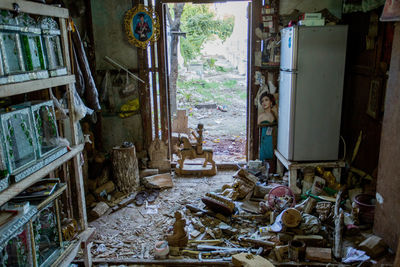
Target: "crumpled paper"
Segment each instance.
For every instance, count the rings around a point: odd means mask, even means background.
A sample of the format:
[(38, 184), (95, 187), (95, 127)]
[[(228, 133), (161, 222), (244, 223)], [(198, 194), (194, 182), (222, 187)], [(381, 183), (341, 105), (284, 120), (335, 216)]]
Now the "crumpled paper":
[(366, 261), (370, 259), (370, 258), (368, 255), (367, 256), (365, 251), (358, 250), (352, 247), (348, 247), (347, 249), (345, 258), (341, 261), (344, 263), (349, 263), (362, 261)]

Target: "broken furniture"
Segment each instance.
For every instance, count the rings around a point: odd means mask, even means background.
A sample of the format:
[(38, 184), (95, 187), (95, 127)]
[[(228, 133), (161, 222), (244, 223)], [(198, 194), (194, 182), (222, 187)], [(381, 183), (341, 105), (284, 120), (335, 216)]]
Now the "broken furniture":
[[(203, 148), (203, 139), (202, 135), (203, 129), (203, 125), (199, 123), (197, 131), (198, 133), (197, 137), (193, 131), (192, 133), (197, 141), (195, 145), (191, 144), (187, 136), (181, 136), (179, 141), (183, 148), (180, 148), (178, 152), (179, 159), (176, 168), (176, 173), (179, 175), (199, 175), (212, 176), (217, 173), (217, 169), (215, 161), (213, 159), (213, 150), (209, 149)], [(201, 165), (197, 164), (187, 165), (189, 164), (184, 165), (185, 159), (196, 159), (198, 158), (204, 158), (204, 163)], [(207, 164), (210, 162), (211, 166)]]
[[(84, 196), (83, 181), (80, 153), (85, 145), (79, 143), (78, 138), (74, 90), (75, 76), (71, 74), (71, 62), (67, 29), (69, 16), (67, 9), (21, 0), (16, 0), (12, 2), (6, 1), (0, 1), (0, 8), (2, 14), (14, 11), (14, 6), (18, 5), (22, 16), (33, 14), (39, 19), (43, 16), (50, 16), (58, 23), (60, 31), (60, 37), (63, 59), (60, 63), (68, 69), (66, 75), (48, 78), (38, 77), (38, 73), (42, 73), (42, 65), (47, 60), (37, 62), (37, 57), (41, 57), (39, 43), (41, 37), (32, 32), (14, 32), (1, 27), (0, 32), (1, 40), (7, 39), (7, 45), (2, 47), (1, 54), (8, 57), (7, 62), (9, 72), (0, 72), (0, 98), (15, 96), (33, 98), (31, 92), (35, 92), (35, 96), (45, 98), (50, 88), (61, 93), (66, 92), (68, 103), (70, 124), (67, 126), (71, 133), (70, 145), (68, 151), (59, 157), (48, 160), (40, 166), (34, 168), (30, 165), (25, 166), (26, 160), (24, 156), (30, 155), (30, 159), (34, 159), (31, 164), (36, 162), (37, 155), (44, 155), (46, 160), (47, 146), (42, 145), (39, 153), (31, 147), (36, 144), (33, 130), (29, 126), (28, 119), (31, 113), (27, 108), (18, 109), (14, 114), (18, 116), (19, 124), (14, 126), (14, 134), (18, 134), (17, 142), (23, 142), (18, 139), (23, 138), (24, 148), (20, 147), (20, 143), (9, 147), (12, 151), (12, 156), (21, 156), (22, 161), (14, 161), (15, 171), (19, 166), (24, 172), (29, 170), (29, 174), (20, 179), (15, 176), (13, 181), (0, 193), (0, 206), (4, 207), (13, 198), (47, 175), (54, 177), (54, 172), (58, 172), (62, 181), (67, 181), (68, 185), (63, 195), (61, 218), (68, 220), (76, 220), (80, 232), (67, 242), (63, 242), (57, 255), (51, 257), (51, 261), (57, 266), (62, 262), (66, 264), (72, 261), (82, 243), (85, 243), (88, 238), (93, 233), (93, 229), (88, 229)], [(50, 110), (46, 104), (41, 110), (43, 115), (42, 119), (49, 120), (48, 128), (50, 135), (54, 137), (51, 120), (55, 120)], [(15, 232), (22, 230), (24, 223), (12, 225)], [(90, 261), (91, 253), (85, 253), (85, 259), (88, 263), (87, 266), (91, 266)], [(36, 266), (40, 264), (32, 257), (32, 264), (25, 264), (25, 266)], [(31, 56), (31, 60), (21, 61), (24, 56)], [(0, 246), (7, 246), (5, 239), (4, 242), (0, 242)], [(28, 76), (28, 79), (17, 77), (17, 75)], [(31, 206), (34, 214), (39, 209)], [(3, 19), (0, 19), (0, 25), (6, 25)], [(36, 77), (30, 78), (32, 73), (36, 73)], [(28, 49), (22, 54), (23, 46)], [(72, 191), (74, 192), (73, 205), (72, 204)], [(22, 217), (26, 216), (31, 211), (27, 211)], [(50, 215), (50, 206), (46, 213)], [(19, 38), (24, 34), (27, 38)], [(24, 253), (26, 256), (35, 254)], [(48, 135), (38, 135), (44, 138)], [(38, 239), (33, 242), (43, 242)], [(25, 113), (19, 117), (18, 113)], [(32, 218), (25, 218), (28, 222)], [(24, 64), (33, 64), (28, 67)], [(46, 206), (41, 211), (45, 212)], [(54, 229), (61, 233), (60, 229)], [(53, 237), (57, 237), (53, 232)], [(1, 234), (2, 239), (5, 234)], [(21, 41), (25, 42), (22, 46)]]
[(282, 176), (284, 171), (283, 166), (287, 169), (289, 173), (289, 187), (296, 195), (301, 193), (301, 189), (297, 185), (297, 172), (308, 167), (312, 167), (333, 168), (333, 172), (336, 178), (336, 182), (340, 182), (341, 167), (342, 169), (345, 165), (345, 162), (341, 160), (334, 161), (314, 162), (300, 162), (290, 161), (285, 158), (279, 151), (275, 150), (275, 155), (277, 158), (278, 165), (277, 168), (277, 172)]

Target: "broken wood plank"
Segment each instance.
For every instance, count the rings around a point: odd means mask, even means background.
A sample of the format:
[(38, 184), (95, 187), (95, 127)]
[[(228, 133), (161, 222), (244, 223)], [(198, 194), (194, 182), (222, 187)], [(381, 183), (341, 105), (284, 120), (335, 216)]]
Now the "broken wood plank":
[(247, 242), (255, 244), (262, 246), (265, 246), (272, 247), (276, 246), (276, 243), (271, 241), (262, 240), (249, 238), (239, 238), (239, 241), (242, 242)]
[(306, 250), (306, 259), (311, 261), (326, 262), (331, 262), (332, 260), (332, 252), (331, 248), (327, 248), (311, 247), (307, 247)]
[(372, 258), (376, 258), (384, 254), (387, 248), (387, 246), (381, 237), (379, 237), (375, 235), (371, 235), (359, 244), (358, 248), (361, 250), (365, 251), (367, 255), (368, 255)]
[(255, 267), (263, 266), (266, 267), (274, 267), (274, 265), (268, 260), (258, 255), (254, 255), (249, 253), (238, 253), (240, 254), (233, 255), (232, 258), (232, 262), (234, 266), (238, 266)]
[(164, 174), (159, 174), (151, 176), (145, 177), (143, 179), (143, 183), (145, 186), (145, 187), (153, 189), (160, 189), (171, 188), (173, 187), (173, 183), (172, 178), (170, 173), (166, 173)]
[(159, 174), (159, 170), (157, 169), (143, 169), (145, 170), (141, 170), (139, 173), (139, 174), (140, 179), (144, 178), (142, 177), (150, 176), (154, 175)]

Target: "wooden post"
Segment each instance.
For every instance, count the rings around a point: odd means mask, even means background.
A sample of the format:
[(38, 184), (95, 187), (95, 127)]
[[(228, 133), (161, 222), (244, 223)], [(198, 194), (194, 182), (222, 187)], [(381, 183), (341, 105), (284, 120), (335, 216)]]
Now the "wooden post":
[(398, 242), (397, 249), (397, 250), (394, 263), (393, 266), (400, 266), (400, 237)]
[(341, 258), (342, 246), (342, 225), (344, 217), (344, 216), (343, 212), (339, 212), (340, 208), (341, 196), (343, 192), (343, 189), (338, 192), (338, 193), (336, 197), (336, 200), (334, 212), (334, 220), (335, 224), (334, 239), (333, 253), (335, 257), (335, 258), (339, 259)]
[[(150, 46), (151, 60), (151, 66), (152, 86), (153, 106), (154, 118), (153, 122), (154, 122), (155, 135), (154, 137), (155, 139), (159, 138), (159, 120), (158, 101), (158, 92), (157, 88), (160, 81), (159, 78), (157, 82), (158, 69), (158, 58), (156, 58), (156, 49), (158, 48), (158, 44), (153, 42)], [(149, 7), (153, 8), (152, 3), (152, 1), (149, 1)], [(157, 66), (157, 71), (156, 69)]]
[(126, 147), (128, 148), (120, 147), (114, 147), (112, 154), (112, 162), (114, 177), (116, 184), (120, 191), (126, 193), (130, 193), (134, 191), (138, 188), (140, 184), (139, 177), (138, 163), (137, 161), (135, 147)]
[(390, 66), (389, 75), (386, 92), (384, 116), (383, 120), (380, 149), (377, 185), (377, 196), (380, 196), (376, 204), (374, 226), (373, 230), (375, 234), (382, 237), (392, 250), (395, 250), (399, 245), (398, 241), (400, 236), (400, 224), (397, 222), (400, 217), (400, 210), (398, 207), (400, 200), (400, 185), (399, 181), (400, 173), (400, 169), (397, 165), (397, 160), (400, 156), (400, 141), (397, 137), (400, 130), (400, 60), (400, 25), (398, 21), (395, 25)]
[(165, 25), (166, 7), (161, 0), (156, 0), (156, 11), (160, 16), (160, 26), (161, 30), (160, 37), (157, 43), (158, 68), (159, 72), (159, 84), (160, 102), (161, 140), (168, 144), (169, 148), (168, 159), (171, 155), (171, 148), (169, 140), (171, 140), (171, 131), (169, 131), (171, 125), (171, 121), (169, 96), (169, 91), (168, 87), (169, 83), (168, 78), (168, 59), (166, 43), (167, 38), (165, 30)]
[[(79, 219), (82, 230), (86, 230), (88, 226), (87, 221), (86, 205), (85, 201), (83, 181), (83, 177), (81, 165), (80, 153), (73, 158), (74, 182), (77, 199), (77, 203)], [(73, 146), (78, 145), (79, 141), (78, 137), (78, 133), (75, 116), (74, 97), (74, 93), (71, 86), (67, 84), (66, 89), (68, 94), (69, 110), (71, 133), (71, 145)], [(67, 28), (67, 19), (60, 19), (61, 36), (62, 40), (65, 65), (69, 73), (71, 72), (71, 68), (69, 44), (70, 39), (68, 35)]]

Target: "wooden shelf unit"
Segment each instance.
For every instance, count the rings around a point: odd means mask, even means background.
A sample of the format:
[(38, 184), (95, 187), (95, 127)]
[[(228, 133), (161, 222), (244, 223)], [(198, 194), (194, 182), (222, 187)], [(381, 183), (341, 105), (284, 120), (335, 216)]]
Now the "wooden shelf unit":
[[(80, 247), (84, 247), (85, 257), (85, 265), (90, 266), (91, 262), (90, 249), (87, 240), (93, 236), (94, 228), (88, 229), (81, 162), (80, 154), (84, 148), (84, 144), (79, 143), (76, 119), (75, 114), (73, 85), (75, 82), (75, 76), (71, 71), (72, 60), (70, 56), (70, 37), (68, 32), (69, 14), (68, 9), (22, 0), (2, 0), (0, 3), (0, 10), (14, 10), (14, 5), (17, 4), (21, 13), (26, 13), (32, 15), (48, 16), (58, 20), (61, 34), (61, 42), (64, 59), (64, 64), (67, 70), (67, 75), (10, 84), (0, 85), (0, 98), (29, 93), (45, 89), (49, 89), (54, 87), (63, 88), (67, 92), (68, 102), (71, 138), (70, 142), (71, 150), (59, 158), (30, 175), (17, 183), (11, 185), (6, 189), (0, 193), (0, 206), (6, 203), (12, 198), (47, 175), (53, 175), (55, 170), (62, 166), (64, 179), (74, 188), (74, 207), (64, 203), (78, 223), (81, 231), (75, 239), (70, 242), (68, 246), (64, 248), (64, 252), (54, 261), (53, 266), (69, 266), (69, 264), (74, 258)], [(72, 166), (72, 170), (68, 171), (68, 165)], [(69, 162), (70, 160), (72, 164), (64, 164)], [(67, 192), (64, 185), (64, 192)]]
[(61, 166), (64, 163), (74, 157), (82, 151), (84, 146), (85, 145), (81, 144), (73, 148), (67, 153), (54, 161), (48, 165), (45, 166), (36, 172), (30, 175), (24, 179), (17, 183), (11, 185), (5, 190), (0, 193), (0, 206), (1, 206), (27, 188), (44, 177), (49, 173)]
[(67, 76), (51, 77), (53, 78), (35, 80), (17, 83), (8, 84), (0, 85), (0, 97), (4, 97), (27, 93), (36, 91), (49, 88), (67, 85), (75, 82), (75, 75), (65, 75)]

